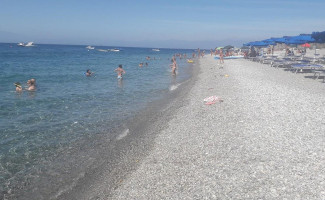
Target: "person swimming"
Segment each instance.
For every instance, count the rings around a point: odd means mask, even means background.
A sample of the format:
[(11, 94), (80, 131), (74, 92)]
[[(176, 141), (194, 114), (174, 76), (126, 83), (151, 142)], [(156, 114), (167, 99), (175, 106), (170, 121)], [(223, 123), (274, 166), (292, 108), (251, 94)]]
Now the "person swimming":
[(35, 91), (36, 89), (36, 80), (35, 79), (31, 79), (27, 81), (28, 86), (27, 90), (30, 91)]
[(16, 86), (16, 92), (22, 92), (23, 90), (21, 85), (20, 82), (17, 82), (13, 84)]
[(122, 79), (122, 77), (123, 79), (122, 74), (125, 74), (126, 73), (124, 69), (123, 69), (121, 64), (117, 67), (119, 68), (117, 68), (113, 71), (117, 72), (117, 77), (118, 79)]
[(87, 69), (86, 73), (85, 74), (86, 76), (90, 76), (94, 73), (89, 70), (91, 69)]

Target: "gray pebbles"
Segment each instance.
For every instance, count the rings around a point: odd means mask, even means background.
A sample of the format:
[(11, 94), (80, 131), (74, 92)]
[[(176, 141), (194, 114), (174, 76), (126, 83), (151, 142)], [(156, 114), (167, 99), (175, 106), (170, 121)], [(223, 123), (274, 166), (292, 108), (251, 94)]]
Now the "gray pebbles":
[[(112, 194), (110, 199), (325, 199), (325, 84), (320, 80), (315, 80), (304, 77), (312, 74), (296, 74), (262, 64), (244, 60), (226, 60), (222, 69), (217, 61), (208, 55), (199, 61), (200, 72), (196, 82), (183, 99), (178, 99), (182, 106), (175, 109), (173, 115), (158, 134), (154, 141), (154, 147), (142, 161), (138, 168), (131, 173)], [(210, 105), (204, 105), (203, 99), (214, 95), (220, 97), (225, 101)]]

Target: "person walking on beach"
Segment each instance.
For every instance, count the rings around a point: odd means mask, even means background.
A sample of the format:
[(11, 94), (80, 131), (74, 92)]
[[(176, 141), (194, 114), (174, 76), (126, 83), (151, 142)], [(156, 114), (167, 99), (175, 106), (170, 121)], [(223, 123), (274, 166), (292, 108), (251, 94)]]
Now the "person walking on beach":
[(223, 51), (224, 50), (220, 49), (220, 54), (219, 52), (220, 59), (219, 57), (220, 61), (220, 64), (223, 64), (224, 62), (224, 57), (223, 59), (224, 54), (223, 56)]
[(125, 74), (126, 73), (124, 69), (123, 69), (121, 64), (117, 67), (119, 68), (117, 68), (113, 71), (117, 72), (117, 77), (118, 79), (122, 79), (122, 74)]

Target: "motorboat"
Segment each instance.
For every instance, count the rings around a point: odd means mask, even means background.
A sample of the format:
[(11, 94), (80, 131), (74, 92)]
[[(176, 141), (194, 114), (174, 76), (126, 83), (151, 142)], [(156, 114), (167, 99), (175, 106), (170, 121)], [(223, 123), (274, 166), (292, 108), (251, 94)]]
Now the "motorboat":
[(30, 47), (34, 46), (33, 42), (29, 42), (24, 46), (26, 47)]
[(159, 49), (152, 49), (152, 51), (160, 52), (159, 51), (161, 50)]
[(121, 51), (120, 50), (115, 48), (114, 49), (110, 49), (110, 51), (117, 52)]
[(90, 50), (96, 49), (94, 48), (96, 47), (89, 46), (85, 47)]
[(34, 42), (29, 42), (26, 44), (25, 44), (21, 42), (17, 44), (18, 46), (23, 47), (31, 47), (36, 46), (32, 43)]

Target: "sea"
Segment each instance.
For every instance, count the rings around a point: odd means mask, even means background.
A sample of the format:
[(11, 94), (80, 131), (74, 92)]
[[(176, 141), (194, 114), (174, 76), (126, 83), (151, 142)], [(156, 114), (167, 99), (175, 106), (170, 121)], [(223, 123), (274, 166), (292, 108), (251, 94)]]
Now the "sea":
[[(172, 75), (170, 66), (172, 56), (176, 54), (186, 54), (189, 58), (195, 50), (188, 49), (169, 49), (161, 48), (159, 52), (149, 48), (98, 46), (93, 49), (87, 49), (85, 45), (55, 45), (37, 44), (31, 47), (20, 47), (16, 44), (0, 43), (0, 186), (0, 199), (24, 199), (24, 190), (32, 188), (40, 188), (38, 192), (45, 188), (56, 197), (67, 189), (59, 188), (74, 184), (66, 180), (78, 181), (78, 176), (86, 172), (82, 170), (97, 164), (95, 156), (91, 156), (92, 160), (78, 162), (78, 166), (73, 168), (63, 168), (66, 164), (83, 158), (97, 151), (95, 146), (85, 147), (88, 141), (95, 141), (103, 137), (122, 139), (129, 136), (126, 121), (133, 120), (153, 102), (167, 98), (169, 94), (176, 93), (180, 86), (190, 78), (192, 69), (194, 65), (186, 62), (186, 59), (177, 57), (177, 75)], [(15, 91), (15, 82), (20, 82), (23, 88), (27, 88), (27, 81), (33, 77), (36, 81), (37, 91), (24, 91), (20, 93)], [(118, 79), (115, 70), (121, 64), (125, 72), (122, 80)], [(89, 69), (94, 73), (89, 78), (84, 74)], [(76, 169), (80, 169), (79, 173), (72, 173)], [(139, 67), (139, 63), (144, 63), (143, 67)], [(111, 51), (116, 48), (120, 51)]]

